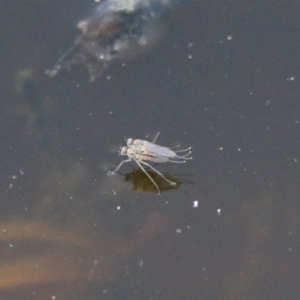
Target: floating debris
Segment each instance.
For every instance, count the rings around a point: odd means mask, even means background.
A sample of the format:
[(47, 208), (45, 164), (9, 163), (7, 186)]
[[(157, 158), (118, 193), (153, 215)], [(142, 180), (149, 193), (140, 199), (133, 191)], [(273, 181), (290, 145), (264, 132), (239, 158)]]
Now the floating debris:
[(84, 65), (88, 70), (91, 81), (95, 80), (110, 63), (115, 60), (129, 55), (143, 47), (149, 43), (150, 36), (153, 36), (154, 28), (157, 27), (157, 21), (167, 14), (173, 6), (182, 2), (186, 2), (188, 0), (102, 0), (97, 6), (94, 13), (86, 19), (79, 22), (77, 26), (80, 32), (79, 36), (76, 38), (74, 46), (65, 53), (62, 56), (52, 70), (47, 70), (45, 73), (52, 77), (56, 75), (62, 70), (69, 70), (75, 65)]

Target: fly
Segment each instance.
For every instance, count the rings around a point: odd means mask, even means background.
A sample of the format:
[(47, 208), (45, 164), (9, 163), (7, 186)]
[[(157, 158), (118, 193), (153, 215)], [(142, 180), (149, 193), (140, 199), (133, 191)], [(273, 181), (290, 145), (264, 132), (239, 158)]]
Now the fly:
[[(130, 137), (127, 141), (127, 146), (122, 147), (120, 151), (120, 155), (124, 156), (128, 156), (128, 159), (121, 162), (117, 168), (110, 173), (116, 172), (125, 162), (135, 161), (142, 170), (148, 177), (158, 190), (158, 194), (160, 194), (160, 190), (157, 184), (153, 179), (148, 173), (144, 167), (144, 166), (148, 167), (155, 172), (171, 185), (173, 186), (176, 185), (176, 182), (170, 181), (161, 173), (148, 163), (146, 161), (157, 163), (173, 162), (174, 163), (184, 163), (188, 160), (190, 160), (193, 158), (189, 156), (191, 153), (191, 147), (186, 149), (178, 150), (174, 150), (175, 146), (173, 149), (155, 144), (155, 142), (160, 134), (158, 133), (153, 141), (149, 142), (144, 140), (134, 140)], [(184, 155), (178, 155), (178, 153), (182, 153)]]

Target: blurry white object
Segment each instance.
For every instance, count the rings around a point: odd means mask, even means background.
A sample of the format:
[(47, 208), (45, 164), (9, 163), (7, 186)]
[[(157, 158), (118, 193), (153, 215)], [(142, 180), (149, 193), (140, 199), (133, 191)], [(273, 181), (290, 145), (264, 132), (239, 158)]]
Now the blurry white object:
[(62, 56), (52, 70), (45, 71), (50, 77), (54, 76), (63, 69), (69, 70), (73, 65), (84, 65), (88, 69), (91, 80), (95, 80), (96, 77), (100, 76), (102, 71), (114, 60), (131, 54), (147, 44), (150, 36), (153, 35), (153, 31), (158, 20), (167, 14), (173, 6), (182, 2), (186, 2), (189, 0), (101, 0), (97, 6), (94, 13), (88, 18), (79, 22), (77, 26), (80, 32), (79, 36), (75, 39), (75, 45), (64, 54)]

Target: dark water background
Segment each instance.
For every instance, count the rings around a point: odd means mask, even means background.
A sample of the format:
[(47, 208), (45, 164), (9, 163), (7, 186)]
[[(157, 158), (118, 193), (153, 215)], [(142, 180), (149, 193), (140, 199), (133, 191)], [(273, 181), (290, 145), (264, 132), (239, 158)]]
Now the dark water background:
[[(35, 1), (5, 1), (0, 1), (0, 192), (0, 298), (5, 300), (50, 299), (113, 299), (216, 300), (299, 299), (300, 195), (299, 173), (300, 125), (300, 3), (294, 0), (278, 1), (194, 1), (176, 11), (164, 24), (159, 41), (149, 50), (127, 61), (117, 61), (93, 84), (84, 70), (75, 69), (51, 79), (44, 75), (45, 70), (51, 68), (62, 53), (72, 45), (76, 35), (75, 23), (91, 14), (95, 6), (92, 1)], [(116, 166), (122, 160), (117, 154), (118, 147), (125, 144), (125, 137), (144, 138), (160, 131), (159, 142), (163, 145), (193, 146), (193, 160), (183, 165), (164, 164), (157, 167), (162, 172), (180, 176), (193, 184), (183, 183), (179, 190), (167, 191), (158, 196), (153, 192), (132, 191), (132, 184), (121, 175), (107, 176), (107, 170)], [(133, 171), (128, 165), (120, 169), (123, 174)], [(200, 207), (193, 207), (196, 199)]]

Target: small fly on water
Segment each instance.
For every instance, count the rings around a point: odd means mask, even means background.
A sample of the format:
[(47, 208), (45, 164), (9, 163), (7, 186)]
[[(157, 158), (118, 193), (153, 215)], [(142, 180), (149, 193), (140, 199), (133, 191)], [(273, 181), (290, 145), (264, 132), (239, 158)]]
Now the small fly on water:
[[(115, 172), (121, 167), (123, 163), (128, 162), (135, 161), (141, 169), (148, 177), (158, 190), (158, 194), (160, 194), (160, 190), (157, 184), (153, 179), (148, 173), (144, 167), (144, 166), (148, 167), (155, 172), (171, 185), (173, 186), (176, 185), (176, 182), (170, 181), (161, 173), (148, 163), (144, 161), (147, 161), (157, 163), (173, 162), (174, 163), (184, 163), (188, 160), (190, 160), (193, 158), (188, 156), (191, 154), (191, 147), (181, 150), (173, 150), (170, 148), (154, 144), (160, 134), (158, 132), (155, 138), (152, 142), (150, 142), (143, 140), (134, 140), (130, 137), (127, 141), (127, 146), (121, 148), (120, 155), (124, 156), (128, 155), (128, 159), (121, 162), (117, 168), (113, 171), (111, 173)], [(178, 153), (183, 153), (183, 155), (178, 155)], [(174, 149), (179, 146), (172, 148)]]

